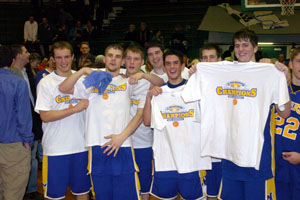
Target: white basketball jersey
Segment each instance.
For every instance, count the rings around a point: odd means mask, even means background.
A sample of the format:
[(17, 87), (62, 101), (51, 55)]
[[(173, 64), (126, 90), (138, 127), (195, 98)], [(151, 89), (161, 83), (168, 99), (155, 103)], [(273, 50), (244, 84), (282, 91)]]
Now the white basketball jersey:
[[(141, 124), (136, 130), (133, 135), (131, 135), (132, 144), (134, 148), (147, 148), (152, 147), (153, 139), (153, 130), (149, 127), (145, 126), (143, 122)], [(133, 95), (130, 100), (131, 105), (130, 110), (130, 117), (131, 119), (136, 115), (138, 108), (144, 108), (145, 103), (146, 95), (144, 92), (143, 94)], [(142, 90), (147, 91), (148, 91), (150, 86), (150, 84), (148, 85), (144, 84), (145, 88)]]
[[(43, 130), (42, 147), (43, 145), (43, 154), (49, 156), (53, 156), (71, 154), (86, 151), (85, 146), (85, 111), (81, 111), (81, 112), (73, 114), (63, 119), (50, 122), (43, 122), (42, 126)], [(64, 94), (60, 92), (58, 88), (61, 82), (63, 82), (65, 78), (58, 75), (54, 72), (53, 72), (46, 76), (39, 82), (37, 89), (37, 99), (35, 109), (36, 112), (42, 111), (61, 110), (74, 106), (80, 101), (73, 96), (68, 94)]]
[(153, 148), (155, 164), (155, 171), (167, 171), (176, 170), (180, 173), (186, 173), (206, 169), (211, 169), (211, 161), (210, 157), (201, 157), (200, 141), (202, 140), (200, 130), (200, 124), (195, 118), (200, 115), (200, 110), (198, 102), (184, 103), (181, 97), (181, 93), (185, 85), (172, 89), (165, 85), (166, 86), (162, 86), (163, 93), (153, 97), (151, 103), (152, 107), (151, 116), (151, 127), (154, 128), (154, 135)]
[(283, 105), (289, 101), (289, 97), (285, 75), (280, 72), (271, 64), (248, 62), (250, 63), (241, 63), (224, 61), (216, 63), (199, 63), (197, 66), (197, 71), (189, 80), (182, 94), (183, 99), (187, 102), (200, 100), (201, 106), (201, 130), (202, 136), (201, 144), (202, 156), (210, 156), (229, 160), (242, 167), (253, 167), (259, 169), (261, 155), (264, 139), (263, 132), (271, 104), (275, 103), (284, 108)]
[[(92, 88), (86, 89), (83, 83), (83, 79), (78, 80), (80, 81), (79, 86), (75, 87), (74, 96), (81, 98), (89, 98), (89, 106), (87, 110), (86, 125), (86, 146), (90, 146), (103, 145), (111, 139), (106, 139), (103, 137), (113, 134), (119, 134), (125, 129), (128, 124), (130, 120), (129, 111), (130, 113), (130, 98), (132, 95), (145, 93), (148, 91), (144, 89), (143, 85), (150, 84), (144, 80), (140, 80), (138, 84), (134, 85), (130, 85), (128, 82), (128, 78), (123, 78), (122, 76), (118, 76), (113, 78), (111, 82), (108, 86), (103, 95), (99, 95), (96, 88)], [(131, 141), (129, 137), (123, 142), (122, 147), (126, 147), (131, 146)]]

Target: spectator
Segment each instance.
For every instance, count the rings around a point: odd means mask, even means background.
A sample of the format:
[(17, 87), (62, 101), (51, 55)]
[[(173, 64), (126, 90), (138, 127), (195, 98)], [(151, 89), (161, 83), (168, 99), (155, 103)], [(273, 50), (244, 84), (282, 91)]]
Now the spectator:
[(41, 54), (45, 57), (47, 57), (49, 54), (49, 45), (54, 41), (55, 37), (55, 29), (50, 24), (49, 26), (48, 19), (45, 17), (43, 17), (38, 29), (38, 38), (40, 42)]
[(67, 12), (62, 8), (59, 9), (58, 24), (65, 24), (67, 29), (68, 31), (69, 29), (69, 28), (71, 25), (73, 21), (73, 16), (68, 12)]
[(278, 62), (283, 63), (284, 63), (285, 59), (285, 55), (282, 53), (281, 52), (278, 56)]
[(80, 50), (81, 54), (80, 56), (76, 58), (76, 65), (78, 70), (82, 68), (83, 66), (84, 68), (84, 63), (86, 63), (86, 60), (87, 61), (91, 61), (87, 63), (91, 63), (90, 64), (94, 62), (95, 61), (95, 57), (94, 55), (90, 53), (90, 49), (89, 44), (88, 42), (82, 42), (80, 46)]
[(223, 54), (222, 59), (225, 60), (229, 60), (227, 59), (231, 58), (233, 62), (234, 58), (234, 52), (233, 54), (234, 46), (232, 45), (230, 45), (228, 49), (229, 50), (226, 50)]
[(145, 47), (148, 43), (150, 41), (150, 37), (151, 33), (147, 28), (147, 24), (145, 22), (141, 22), (140, 27), (140, 31), (138, 32), (138, 36), (137, 40), (139, 44), (143, 47)]
[(32, 53), (31, 55), (30, 53), (29, 62), (28, 70), (30, 70), (34, 77), (36, 74), (39, 70), (38, 69), (39, 64), (40, 66), (41, 60), (41, 56), (37, 53)]
[(60, 25), (55, 35), (54, 40), (55, 41), (67, 41), (69, 40), (66, 30), (66, 26), (67, 25), (64, 24)]
[(9, 68), (12, 62), (12, 54), (10, 49), (5, 46), (0, 46), (0, 91), (1, 95), (0, 112), (1, 119), (0, 140), (0, 147), (1, 151), (0, 158), (0, 183), (2, 183), (3, 189), (3, 195), (4, 199), (23, 199), (28, 180), (30, 169), (30, 144), (31, 146), (33, 141), (32, 126), (32, 121), (30, 107), (30, 99), (28, 93), (28, 88), (26, 82), (21, 78), (9, 71)]
[(92, 24), (90, 20), (88, 20), (86, 26), (83, 31), (83, 35), (82, 39), (86, 41), (94, 40), (96, 36), (96, 32), (95, 28)]
[(72, 40), (77, 41), (81, 41), (82, 39), (83, 34), (84, 30), (84, 27), (82, 25), (80, 20), (77, 20), (74, 27), (71, 28), (69, 34), (69, 38)]
[(187, 45), (188, 43), (182, 30), (181, 26), (178, 24), (176, 24), (174, 28), (175, 31), (172, 36), (170, 43), (172, 49), (175, 49), (180, 51), (185, 54), (187, 53), (188, 47)]
[(100, 35), (101, 30), (102, 30), (103, 16), (101, 12), (100, 5), (98, 1), (95, 1), (94, 4), (92, 11), (92, 20), (93, 24), (96, 28), (97, 31), (96, 32), (97, 35)]
[(161, 31), (158, 29), (156, 29), (153, 34), (152, 40), (157, 40), (161, 42), (162, 43), (164, 43), (163, 36), (161, 35)]
[[(11, 69), (11, 71), (17, 75), (21, 75), (22, 78), (26, 81), (29, 91), (29, 95), (31, 104), (32, 124), (32, 131), (34, 134), (34, 142), (31, 151), (31, 168), (29, 180), (25, 196), (36, 199), (42, 199), (42, 195), (37, 192), (37, 177), (38, 167), (37, 154), (38, 142), (41, 140), (43, 132), (42, 131), (42, 123), (39, 115), (34, 112), (34, 108), (36, 97), (36, 90), (34, 78), (30, 64), (28, 66), (30, 55), (27, 50), (23, 45), (17, 45), (12, 45), (13, 63)], [(37, 56), (34, 53), (32, 57)]]
[(48, 62), (48, 58), (45, 57), (38, 66), (38, 71), (44, 70)]
[(38, 84), (41, 79), (55, 70), (55, 63), (52, 56), (50, 56), (48, 61), (48, 59), (47, 58), (47, 63), (45, 67), (46, 68), (42, 70), (37, 73), (35, 77), (35, 82), (36, 88)]
[(97, 55), (95, 58), (95, 65), (96, 67), (94, 68), (105, 68), (105, 64), (103, 60), (104, 56), (105, 55)]
[(36, 44), (37, 42), (38, 25), (36, 21), (35, 22), (33, 15), (29, 16), (29, 20), (25, 22), (24, 27), (24, 40), (26, 48), (30, 51), (28, 52), (36, 52), (37, 50), (38, 49)]
[(136, 26), (134, 24), (130, 24), (129, 27), (129, 29), (125, 34), (124, 40), (129, 41), (137, 42), (137, 35)]

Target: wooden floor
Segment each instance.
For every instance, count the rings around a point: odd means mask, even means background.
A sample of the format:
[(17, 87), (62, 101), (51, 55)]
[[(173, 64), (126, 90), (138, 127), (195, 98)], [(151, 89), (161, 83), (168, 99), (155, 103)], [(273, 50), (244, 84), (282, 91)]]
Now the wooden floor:
[[(38, 173), (38, 192), (42, 194), (45, 192), (43, 192), (42, 179), (42, 172), (39, 168)], [(68, 187), (68, 190), (66, 194), (66, 198), (64, 199), (69, 200), (76, 200), (76, 198), (70, 191)], [(150, 200), (158, 200), (158, 199), (152, 196), (151, 195)], [(23, 199), (26, 200), (30, 200), (32, 199), (26, 198)]]

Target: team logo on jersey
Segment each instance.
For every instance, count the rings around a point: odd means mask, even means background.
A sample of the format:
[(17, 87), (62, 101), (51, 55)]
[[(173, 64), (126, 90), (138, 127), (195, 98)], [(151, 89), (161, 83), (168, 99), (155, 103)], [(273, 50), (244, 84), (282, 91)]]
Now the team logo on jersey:
[(178, 127), (179, 126), (179, 122), (178, 121), (174, 121), (173, 124), (174, 127)]
[(166, 108), (162, 111), (161, 112), (162, 117), (168, 121), (173, 121), (172, 125), (175, 127), (177, 127), (179, 126), (179, 122), (177, 121), (181, 121), (185, 119), (186, 118), (194, 117), (194, 109), (185, 110), (182, 106), (178, 106), (174, 105)]
[(76, 104), (80, 101), (78, 99), (74, 98), (72, 98), (68, 95), (63, 96), (59, 95), (55, 98), (56, 103), (62, 103), (69, 104), (70, 107), (72, 104)]
[(140, 101), (140, 99), (130, 99), (130, 104), (133, 105), (139, 105)]
[(299, 116), (300, 114), (300, 104), (299, 104), (295, 102), (291, 101), (291, 111), (295, 111)]
[(111, 93), (115, 93), (117, 91), (126, 91), (127, 87), (127, 85), (128, 84), (124, 83), (123, 84), (118, 86), (113, 84), (109, 84), (107, 88), (106, 89), (105, 91), (104, 89), (104, 93), (110, 94)]
[(106, 100), (110, 97), (109, 96), (107, 93), (104, 93), (102, 96), (103, 99)]
[(238, 99), (243, 99), (246, 97), (256, 97), (257, 93), (257, 89), (256, 88), (248, 89), (246, 85), (246, 84), (243, 83), (239, 81), (233, 81), (226, 83), (225, 87), (219, 86), (216, 88), (216, 93), (219, 95), (228, 95), (228, 98), (233, 98), (233, 105), (237, 105), (238, 101)]
[[(109, 84), (106, 89), (106, 90), (103, 91), (104, 94), (111, 94), (116, 92), (117, 91), (126, 91), (127, 87), (127, 83), (123, 83), (122, 85), (118, 85), (118, 86), (113, 84)], [(90, 91), (93, 93), (98, 93), (98, 89), (95, 87)]]

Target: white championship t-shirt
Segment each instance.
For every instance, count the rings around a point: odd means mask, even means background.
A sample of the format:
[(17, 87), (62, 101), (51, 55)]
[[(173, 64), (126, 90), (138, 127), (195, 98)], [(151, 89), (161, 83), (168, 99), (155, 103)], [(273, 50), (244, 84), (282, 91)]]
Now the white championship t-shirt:
[(227, 159), (242, 167), (254, 167), (259, 170), (260, 159), (264, 141), (264, 137), (263, 133), (271, 104), (275, 103), (281, 108), (289, 101), (289, 97), (286, 80), (284, 73), (278, 71), (272, 64), (248, 62), (249, 63), (241, 63), (224, 61), (216, 63), (198, 63), (197, 68), (197, 72), (191, 76), (182, 94), (183, 99), (187, 102), (200, 100), (201, 106), (201, 155)]
[[(79, 84), (75, 85), (74, 91), (74, 95), (78, 98), (84, 98), (89, 99), (89, 106), (87, 110), (86, 125), (86, 146), (91, 146), (102, 145), (111, 140), (103, 137), (113, 134), (119, 134), (125, 129), (128, 124), (130, 120), (130, 97), (136, 94), (140, 94), (147, 93), (147, 90), (144, 90), (145, 86), (151, 84), (147, 81), (142, 79), (135, 85), (130, 85), (128, 82), (128, 78), (124, 78), (120, 75), (113, 78), (111, 82), (108, 86), (103, 95), (99, 95), (97, 89), (93, 88), (93, 87), (86, 89), (83, 83), (83, 78), (79, 80)], [(131, 142), (130, 137), (123, 142), (122, 147), (127, 147), (131, 146)]]
[(162, 87), (163, 93), (153, 97), (151, 103), (152, 107), (151, 114), (151, 127), (154, 128), (154, 135), (153, 148), (155, 164), (155, 171), (167, 171), (176, 170), (180, 173), (185, 173), (207, 169), (211, 169), (211, 161), (210, 157), (201, 157), (200, 143), (202, 139), (200, 131), (201, 126), (196, 117), (200, 115), (199, 102), (184, 103), (181, 97), (181, 93), (185, 85), (174, 88), (170, 88), (166, 85)]
[[(42, 147), (43, 145), (43, 154), (49, 156), (53, 156), (70, 154), (82, 152), (87, 150), (85, 147), (85, 111), (81, 111), (81, 112), (73, 114), (65, 118), (51, 122), (43, 122), (42, 126), (43, 130)], [(37, 89), (37, 99), (35, 109), (36, 112), (43, 111), (58, 110), (62, 110), (75, 105), (80, 101), (71, 95), (61, 93), (58, 88), (60, 84), (65, 78), (57, 75), (54, 71), (47, 76), (42, 79), (39, 83)]]
[[(147, 148), (152, 147), (153, 139), (153, 130), (149, 127), (145, 126), (143, 122), (140, 125), (133, 134), (134, 135), (131, 135), (132, 144), (134, 148)], [(136, 114), (138, 109), (140, 108), (144, 108), (146, 96), (146, 93), (142, 93), (144, 94), (138, 94), (131, 97), (130, 101), (131, 105), (130, 110), (130, 118), (132, 119)], [(144, 84), (145, 88), (142, 90), (147, 91), (149, 90), (149, 85)]]

